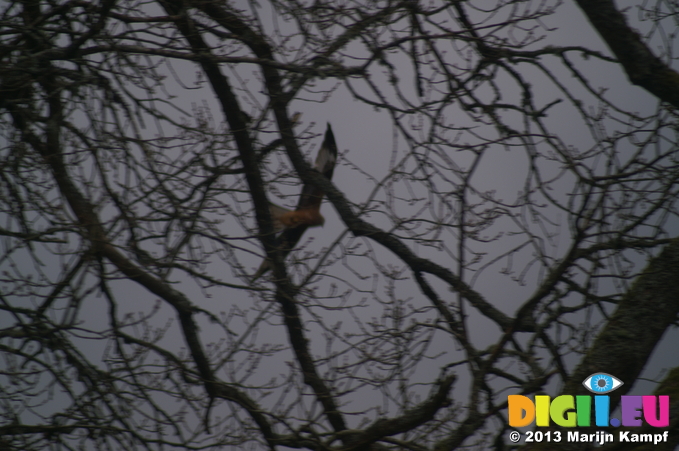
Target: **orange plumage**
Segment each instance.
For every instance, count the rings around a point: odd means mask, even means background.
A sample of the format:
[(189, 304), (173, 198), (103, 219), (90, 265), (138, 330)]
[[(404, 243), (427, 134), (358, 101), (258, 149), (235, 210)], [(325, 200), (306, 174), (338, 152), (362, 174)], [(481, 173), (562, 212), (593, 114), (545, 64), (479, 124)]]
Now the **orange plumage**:
[[(290, 252), (301, 238), (302, 234), (310, 227), (322, 226), (326, 220), (320, 213), (320, 208), (325, 192), (311, 184), (304, 184), (296, 210), (290, 210), (270, 203), (270, 210), (276, 232), (280, 232), (277, 238), (278, 246), (282, 250), (284, 257)], [(328, 122), (323, 142), (316, 158), (314, 168), (323, 174), (327, 179), (331, 180), (337, 158), (337, 148), (332, 129)], [(252, 278), (253, 282), (270, 269), (271, 265), (266, 258)]]

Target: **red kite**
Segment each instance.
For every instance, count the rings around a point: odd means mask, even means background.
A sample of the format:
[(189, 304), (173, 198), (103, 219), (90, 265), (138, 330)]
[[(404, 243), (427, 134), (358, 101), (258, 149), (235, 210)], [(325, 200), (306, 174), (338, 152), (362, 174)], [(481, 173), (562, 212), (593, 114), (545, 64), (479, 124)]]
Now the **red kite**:
[[(274, 224), (275, 231), (280, 233), (277, 238), (277, 244), (283, 253), (283, 259), (294, 248), (307, 228), (311, 227), (322, 226), (326, 220), (320, 213), (320, 208), (325, 192), (312, 184), (304, 184), (296, 209), (290, 210), (270, 203), (270, 211)], [(323, 143), (318, 152), (315, 163), (314, 168), (331, 181), (337, 158), (337, 148), (332, 129), (328, 122)], [(272, 264), (266, 258), (252, 278), (253, 282), (270, 269)]]

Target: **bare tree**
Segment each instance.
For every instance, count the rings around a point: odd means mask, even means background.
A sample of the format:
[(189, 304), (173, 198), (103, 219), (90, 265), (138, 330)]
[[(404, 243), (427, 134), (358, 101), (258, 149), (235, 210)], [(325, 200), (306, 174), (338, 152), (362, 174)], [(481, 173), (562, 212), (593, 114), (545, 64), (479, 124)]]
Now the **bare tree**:
[[(577, 2), (614, 53), (597, 41), (584, 45), (558, 26), (575, 4), (524, 2), (315, 1), (232, 2), (207, 0), (20, 2), (2, 4), (0, 58), (0, 220), (0, 448), (21, 450), (252, 449), (371, 450), (508, 449), (507, 394), (584, 393), (583, 378), (597, 370), (617, 375), (626, 383), (615, 395), (629, 392), (664, 334), (676, 323), (679, 306), (677, 83), (672, 46), (676, 31), (674, 6), (663, 2), (637, 8), (639, 32), (629, 29), (631, 11), (619, 12), (610, 1)], [(306, 230), (292, 250), (275, 230), (271, 202), (294, 208), (303, 184), (325, 194), (325, 227)], [(308, 163), (322, 142), (327, 120), (333, 123), (339, 154), (332, 181)], [(674, 415), (667, 450), (679, 442), (679, 415)], [(252, 276), (265, 258), (272, 271), (255, 281)], [(624, 73), (656, 98), (620, 81)], [(672, 391), (676, 370), (657, 389)]]

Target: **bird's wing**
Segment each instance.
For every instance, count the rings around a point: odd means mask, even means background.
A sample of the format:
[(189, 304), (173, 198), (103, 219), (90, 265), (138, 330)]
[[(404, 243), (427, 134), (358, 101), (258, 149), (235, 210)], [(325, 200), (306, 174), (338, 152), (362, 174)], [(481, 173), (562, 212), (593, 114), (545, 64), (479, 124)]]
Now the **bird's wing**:
[[(293, 249), (301, 238), (305, 231), (307, 230), (308, 226), (304, 225), (300, 225), (296, 227), (286, 229), (281, 233), (277, 239), (278, 246), (282, 254), (284, 260)], [(252, 277), (252, 282), (256, 281), (261, 276), (271, 269), (271, 261), (266, 257), (256, 272)]]
[(278, 233), (284, 230), (286, 227), (285, 223), (282, 220), (283, 217), (293, 211), (289, 209), (270, 203), (269, 206), (270, 214), (272, 218), (275, 233)]
[[(314, 168), (325, 176), (329, 180), (333, 179), (332, 178), (337, 158), (337, 148), (333, 132), (330, 124), (328, 123), (327, 128), (323, 142), (316, 158)], [(310, 184), (304, 184), (296, 210), (309, 209), (320, 210), (320, 206), (325, 193), (324, 191)]]
[[(283, 216), (295, 215), (292, 211), (274, 204), (270, 204), (270, 209), (274, 222), (274, 226), (278, 232), (279, 224), (281, 232), (277, 239), (277, 244), (282, 254), (283, 259), (294, 249), (309, 225), (302, 223), (296, 226), (287, 227), (279, 220)], [(315, 162), (314, 168), (320, 172), (331, 181), (337, 157), (337, 148), (332, 129), (328, 122), (324, 139)], [(319, 211), (325, 192), (309, 184), (305, 184), (303, 188), (295, 211), (311, 209), (320, 215)], [(271, 262), (266, 258), (253, 276), (252, 281), (256, 280), (271, 268)]]

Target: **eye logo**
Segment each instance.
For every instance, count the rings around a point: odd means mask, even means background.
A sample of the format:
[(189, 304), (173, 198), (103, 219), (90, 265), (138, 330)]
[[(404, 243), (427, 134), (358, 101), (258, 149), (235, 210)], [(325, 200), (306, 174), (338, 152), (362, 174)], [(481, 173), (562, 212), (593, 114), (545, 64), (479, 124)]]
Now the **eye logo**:
[(607, 373), (594, 373), (585, 379), (583, 382), (584, 387), (596, 394), (602, 394), (611, 392), (623, 385), (623, 382), (617, 378)]

